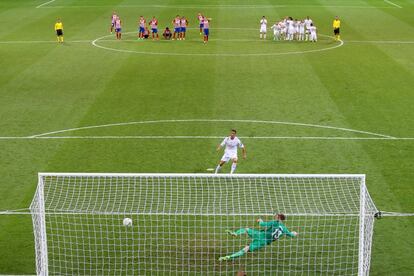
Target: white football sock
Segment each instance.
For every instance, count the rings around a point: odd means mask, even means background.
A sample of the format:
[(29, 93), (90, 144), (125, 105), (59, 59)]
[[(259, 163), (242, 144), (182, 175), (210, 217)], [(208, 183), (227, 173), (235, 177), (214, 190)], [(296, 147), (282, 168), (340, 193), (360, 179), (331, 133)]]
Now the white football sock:
[(232, 163), (231, 170), (231, 172), (229, 173), (233, 174), (236, 169), (237, 165), (237, 163)]
[(216, 175), (219, 171), (220, 171), (221, 167), (220, 165), (217, 165), (215, 172)]

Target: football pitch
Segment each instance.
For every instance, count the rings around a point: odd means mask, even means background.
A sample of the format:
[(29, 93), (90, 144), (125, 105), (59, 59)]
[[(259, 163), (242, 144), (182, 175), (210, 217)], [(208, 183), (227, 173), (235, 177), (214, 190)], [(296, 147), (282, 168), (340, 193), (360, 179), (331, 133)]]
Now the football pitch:
[[(27, 209), (35, 192), (38, 172), (205, 173), (216, 166), (222, 154), (214, 149), (233, 128), (247, 148), (247, 159), (239, 162), (236, 173), (366, 174), (367, 187), (378, 209), (391, 212), (414, 213), (414, 0), (208, 0), (122, 0), (0, 0), (0, 9), (0, 150), (0, 210)], [(386, 217), (375, 222), (370, 275), (414, 275), (414, 221), (412, 217)], [(29, 215), (0, 215), (0, 274), (35, 274), (35, 255), (32, 223)], [(273, 41), (273, 32), (268, 29), (266, 42), (259, 39), (259, 21), (264, 14), (269, 19), (268, 27), (285, 16), (301, 19), (310, 16), (318, 29), (318, 42), (289, 41)], [(161, 33), (177, 14), (187, 16), (189, 23), (186, 41), (137, 40), (137, 20), (141, 14), (148, 20), (154, 16), (158, 18)], [(211, 18), (209, 43), (204, 44), (198, 28), (197, 15), (198, 11)], [(119, 42), (109, 32), (112, 11), (119, 13), (123, 23), (123, 37)], [(57, 18), (61, 18), (64, 26), (65, 43), (57, 44), (54, 27)], [(337, 14), (341, 20), (341, 41), (333, 40), (332, 21)], [(220, 256), (212, 256), (206, 263), (212, 263)], [(228, 163), (221, 173), (231, 171)]]

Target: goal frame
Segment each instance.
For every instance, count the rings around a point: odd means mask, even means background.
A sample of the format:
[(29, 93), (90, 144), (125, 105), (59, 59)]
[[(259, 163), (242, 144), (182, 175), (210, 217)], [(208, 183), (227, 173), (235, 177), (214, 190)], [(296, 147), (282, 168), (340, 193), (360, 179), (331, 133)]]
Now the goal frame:
[[(38, 198), (37, 207), (39, 214), (32, 211), (32, 215), (37, 215), (41, 217), (38, 236), (34, 232), (35, 238), (35, 243), (36, 255), (40, 252), (40, 256), (36, 256), (36, 266), (37, 275), (48, 275), (48, 249), (47, 242), (46, 221), (44, 186), (43, 178), (48, 176), (79, 177), (198, 177), (221, 178), (267, 178), (271, 177), (284, 178), (346, 178), (357, 178), (361, 179), (360, 190), (359, 231), (358, 270), (358, 275), (368, 275), (370, 263), (368, 259), (368, 264), (365, 263), (366, 256), (364, 256), (365, 244), (365, 214), (364, 209), (366, 202), (367, 190), (365, 180), (367, 175), (363, 174), (218, 174), (196, 173), (66, 173), (38, 172), (38, 183), (35, 195), (30, 206), (31, 211), (35, 206), (37, 196)], [(368, 252), (368, 258), (370, 259), (372, 252)], [(37, 227), (33, 219), (33, 228)], [(372, 240), (369, 245), (372, 246)], [(370, 235), (372, 239), (372, 232)]]

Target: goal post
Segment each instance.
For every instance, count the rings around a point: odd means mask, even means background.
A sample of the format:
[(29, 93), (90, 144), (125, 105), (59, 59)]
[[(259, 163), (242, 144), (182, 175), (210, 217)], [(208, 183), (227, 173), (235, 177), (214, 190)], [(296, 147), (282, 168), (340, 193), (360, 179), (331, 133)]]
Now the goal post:
[[(222, 275), (234, 275), (241, 269), (249, 274), (288, 274), (369, 275), (374, 216), (377, 210), (365, 186), (365, 175), (349, 174), (235, 174), (121, 174), (99, 173), (39, 173), (37, 189), (30, 208), (32, 216), (35, 240), (37, 275), (131, 275), (197, 275), (201, 274)], [(242, 228), (260, 229), (255, 219), (272, 220), (275, 213), (284, 213), (287, 218), (284, 222), (288, 229), (299, 233), (298, 237), (283, 237), (258, 250), (229, 261), (219, 262), (218, 258), (238, 251), (252, 241), (247, 235), (235, 237), (226, 234), (225, 230), (236, 230)], [(124, 218), (132, 219), (132, 225), (123, 225)]]

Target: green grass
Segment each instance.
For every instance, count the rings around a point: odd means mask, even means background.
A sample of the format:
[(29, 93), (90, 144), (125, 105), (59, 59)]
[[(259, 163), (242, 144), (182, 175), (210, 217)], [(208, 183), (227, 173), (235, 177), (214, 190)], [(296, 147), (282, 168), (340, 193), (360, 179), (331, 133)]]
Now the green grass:
[[(0, 51), (0, 136), (24, 137), (63, 129), (117, 123), (176, 119), (228, 119), (294, 122), (360, 130), (398, 137), (414, 137), (414, 43), (414, 2), (410, 0), (395, 0), (401, 9), (381, 1), (365, 0), (225, 1), (186, 0), (154, 1), (59, 0), (37, 9), (44, 1), (4, 0), (0, 2)], [(33, 196), (39, 171), (81, 172), (202, 172), (214, 166), (220, 156), (214, 152), (218, 139), (0, 139), (0, 210), (27, 208)], [(238, 173), (366, 173), (369, 192), (380, 210), (400, 212), (414, 212), (413, 190), (414, 140), (321, 140), (286, 139), (264, 140), (245, 138), (249, 159), (239, 162)], [(177, 122), (120, 126), (61, 133), (53, 136), (110, 136), (114, 135), (151, 136), (226, 136), (230, 128), (237, 128), (241, 137), (273, 136), (374, 137), (369, 135), (329, 129), (241, 122)], [(221, 54), (210, 56), (157, 55), (115, 52), (93, 47), (89, 41), (108, 35), (109, 17), (113, 10), (118, 11), (124, 22), (124, 32), (135, 32), (138, 15), (157, 16), (163, 27), (178, 13), (188, 16), (191, 28), (196, 26), (195, 17), (199, 10), (212, 18), (210, 44), (204, 45), (195, 29), (190, 29), (187, 41), (161, 42), (135, 42), (133, 34), (125, 34), (125, 41), (100, 41), (98, 45), (137, 52)], [(385, 218), (376, 222), (372, 258), (371, 275), (407, 275), (413, 272), (414, 222), (411, 218)], [(341, 16), (344, 46), (327, 51), (292, 55), (244, 56), (229, 56), (225, 54), (270, 54), (313, 50), (338, 45), (322, 35), (318, 44), (274, 42), (258, 42), (258, 19), (265, 14), (271, 22), (285, 15), (302, 18), (310, 14), (321, 34), (330, 35), (332, 18), (337, 15)], [(33, 274), (35, 270), (32, 226), (29, 216), (0, 216), (0, 274)], [(54, 43), (53, 25), (57, 16), (61, 17), (65, 27), (65, 45)], [(410, 41), (410, 44), (369, 42), (370, 41)], [(3, 43), (7, 41), (42, 41), (46, 43)], [(247, 31), (227, 30), (223, 28), (243, 28)]]

